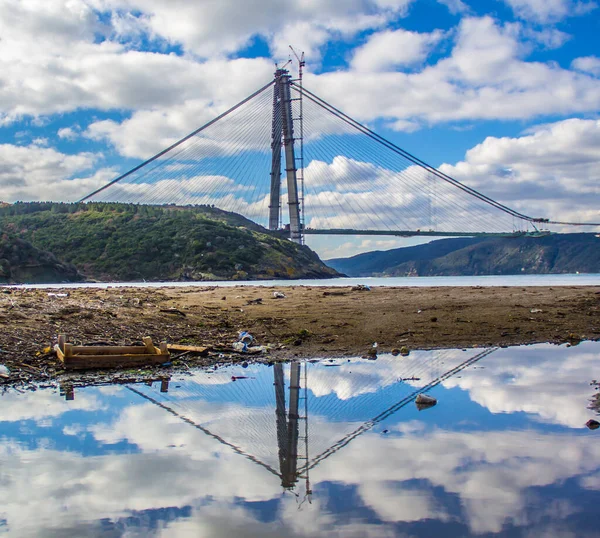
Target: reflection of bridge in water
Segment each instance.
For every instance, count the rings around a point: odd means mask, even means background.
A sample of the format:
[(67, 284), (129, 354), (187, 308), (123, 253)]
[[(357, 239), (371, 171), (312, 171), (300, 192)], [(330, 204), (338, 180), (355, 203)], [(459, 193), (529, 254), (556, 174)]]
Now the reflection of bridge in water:
[[(288, 364), (278, 363), (272, 366), (272, 375), (265, 366), (251, 367), (247, 375), (252, 378), (231, 382), (231, 369), (214, 372), (202, 372), (189, 381), (184, 381), (176, 391), (164, 392), (145, 386), (127, 386), (129, 390), (199, 430), (280, 478), (284, 489), (293, 489), (300, 479), (306, 482), (306, 494), (310, 494), (309, 472), (339, 450), (415, 400), (418, 394), (426, 392), (492, 353), (496, 348), (472, 352), (445, 350), (413, 353), (409, 358), (381, 357), (377, 363), (365, 360), (331, 363), (292, 362)], [(289, 399), (284, 389), (288, 380)], [(309, 407), (312, 415), (309, 425)], [(273, 393), (275, 402), (273, 414)]]

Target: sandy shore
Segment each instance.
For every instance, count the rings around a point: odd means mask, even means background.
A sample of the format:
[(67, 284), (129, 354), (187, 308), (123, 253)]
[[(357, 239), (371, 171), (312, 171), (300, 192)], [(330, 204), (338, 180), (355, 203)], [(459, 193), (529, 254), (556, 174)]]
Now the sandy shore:
[[(270, 360), (283, 358), (363, 355), (377, 341), (379, 352), (387, 352), (406, 345), (409, 349), (450, 348), (527, 344), (543, 342), (561, 343), (600, 338), (600, 287), (538, 287), (374, 288), (370, 291), (358, 291), (351, 288), (325, 287), (260, 288), (256, 287), (207, 288), (127, 288), (50, 290), (1, 289), (0, 294), (0, 363), (11, 368), (13, 380), (52, 379), (60, 370), (53, 354), (47, 352), (59, 333), (67, 333), (69, 341), (79, 344), (98, 342), (130, 344), (149, 334), (154, 340), (213, 347), (216, 352), (203, 358), (186, 355), (185, 366), (235, 360), (246, 360), (246, 356), (227, 353), (240, 330), (250, 331), (259, 345), (272, 344), (272, 349), (267, 356), (255, 357)], [(274, 298), (274, 292), (284, 293), (286, 298)], [(67, 297), (52, 295), (60, 292), (68, 293)]]

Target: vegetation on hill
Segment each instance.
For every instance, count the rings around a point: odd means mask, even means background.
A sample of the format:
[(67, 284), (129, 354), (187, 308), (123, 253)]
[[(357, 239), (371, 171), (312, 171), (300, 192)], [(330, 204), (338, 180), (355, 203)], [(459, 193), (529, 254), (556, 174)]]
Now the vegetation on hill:
[(553, 273), (600, 273), (600, 239), (593, 234), (581, 234), (558, 234), (541, 237), (443, 239), (422, 245), (385, 251), (370, 252), (347, 258), (328, 260), (328, 265), (350, 276), (447, 276), (470, 275), (544, 274)]
[(70, 262), (88, 278), (105, 281), (250, 279), (289, 278), (324, 278), (337, 276), (336, 271), (324, 265), (315, 253), (305, 246), (300, 246), (276, 235), (240, 215), (205, 206), (155, 206), (109, 203), (66, 204), (60, 203), (16, 203), (0, 208), (0, 225), (2, 230), (27, 241), (37, 248), (48, 250), (61, 260)]
[(4, 233), (0, 236), (0, 283), (4, 284), (27, 283), (57, 283), (82, 281), (83, 277), (74, 266), (60, 262), (53, 254), (36, 248), (28, 242)]

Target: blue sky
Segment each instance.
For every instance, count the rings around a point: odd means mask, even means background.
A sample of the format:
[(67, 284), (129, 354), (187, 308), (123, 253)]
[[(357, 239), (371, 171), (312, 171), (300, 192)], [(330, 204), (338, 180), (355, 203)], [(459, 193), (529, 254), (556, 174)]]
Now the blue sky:
[[(598, 50), (600, 9), (594, 1), (574, 0), (264, 0), (240, 1), (127, 0), (0, 0), (0, 200), (76, 200), (219, 114), (271, 79), (275, 62), (288, 61), (290, 44), (307, 56), (306, 87), (411, 152), (458, 179), (527, 214), (567, 220), (597, 221), (600, 171), (600, 60)], [(407, 244), (404, 240), (342, 240), (335, 238), (309, 242), (324, 257)]]

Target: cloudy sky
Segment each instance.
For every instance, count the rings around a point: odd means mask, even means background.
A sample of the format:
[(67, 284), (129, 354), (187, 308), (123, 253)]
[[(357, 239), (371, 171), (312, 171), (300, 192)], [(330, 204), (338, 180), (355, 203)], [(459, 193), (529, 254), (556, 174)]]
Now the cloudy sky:
[[(597, 54), (600, 9), (593, 0), (261, 0), (198, 0), (0, 0), (0, 200), (57, 200), (74, 201), (216, 116), (271, 79), (275, 62), (288, 61), (290, 44), (307, 56), (306, 87), (446, 173), (527, 214), (568, 220), (597, 221), (600, 171), (600, 59)], [(334, 240), (309, 241), (324, 257), (405, 244), (400, 240)], [(322, 166), (336, 167), (332, 155)]]

